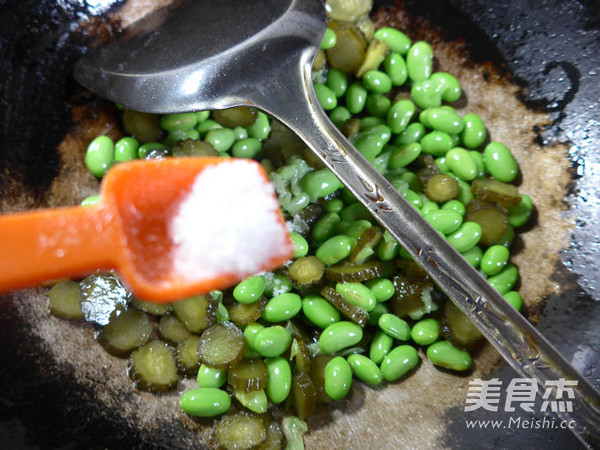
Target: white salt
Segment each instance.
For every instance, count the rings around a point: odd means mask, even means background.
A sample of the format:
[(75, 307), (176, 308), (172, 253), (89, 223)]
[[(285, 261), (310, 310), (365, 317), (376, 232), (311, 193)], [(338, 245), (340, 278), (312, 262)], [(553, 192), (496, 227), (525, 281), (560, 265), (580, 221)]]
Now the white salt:
[(244, 277), (264, 269), (266, 264), (274, 257), (284, 254), (287, 247), (287, 232), (277, 218), (279, 205), (274, 197), (272, 187), (262, 176), (256, 163), (243, 160), (231, 160), (204, 169), (196, 178), (190, 193), (180, 204), (170, 224), (170, 234), (174, 244), (173, 261), (175, 271), (187, 279), (203, 279), (222, 274), (232, 274)]

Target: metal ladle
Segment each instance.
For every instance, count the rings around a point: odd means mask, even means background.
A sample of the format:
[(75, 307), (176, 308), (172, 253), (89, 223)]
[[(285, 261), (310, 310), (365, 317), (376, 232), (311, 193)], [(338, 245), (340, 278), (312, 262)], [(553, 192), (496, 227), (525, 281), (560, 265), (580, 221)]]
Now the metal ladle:
[(319, 104), (312, 87), (311, 67), (326, 28), (326, 13), (321, 0), (198, 0), (184, 5), (173, 11), (163, 10), (129, 27), (122, 38), (87, 55), (76, 66), (75, 77), (79, 82), (101, 96), (135, 110), (153, 113), (171, 113), (225, 108), (243, 105), (256, 107), (275, 117), (296, 133), (307, 144), (437, 283), (440, 287), (471, 320), (520, 376), (535, 379), (541, 396), (546, 381), (565, 379), (577, 381), (572, 411), (557, 412), (562, 419), (578, 424), (573, 430), (584, 445), (600, 447), (600, 395), (588, 381), (577, 372), (536, 329), (514, 309), (423, 218), (358, 152), (329, 120)]

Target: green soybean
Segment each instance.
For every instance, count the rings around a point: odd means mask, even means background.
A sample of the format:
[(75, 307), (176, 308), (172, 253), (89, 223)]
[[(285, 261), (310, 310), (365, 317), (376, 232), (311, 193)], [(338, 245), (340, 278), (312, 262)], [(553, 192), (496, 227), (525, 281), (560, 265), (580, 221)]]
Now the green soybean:
[(268, 379), (265, 391), (267, 396), (270, 401), (276, 404), (280, 403), (287, 399), (291, 390), (292, 382), (292, 372), (289, 362), (283, 357), (265, 358), (265, 363), (267, 367)]
[(441, 88), (442, 99), (448, 102), (454, 102), (458, 100), (461, 96), (462, 92), (459, 81), (452, 75), (448, 73), (442, 72), (436, 72), (431, 75), (430, 80), (435, 83), (439, 84)]
[(297, 258), (302, 257), (307, 255), (309, 250), (309, 245), (305, 238), (300, 234), (296, 232), (290, 232), (290, 237), (294, 249), (293, 258)]
[(372, 361), (377, 364), (381, 364), (385, 357), (391, 350), (393, 346), (393, 338), (381, 330), (377, 330), (371, 342), (369, 352), (369, 356)]
[(339, 198), (333, 198), (326, 201), (323, 206), (324, 206), (325, 211), (332, 213), (340, 213), (341, 211), (344, 207), (345, 206), (343, 201)]
[(506, 265), (508, 262), (510, 255), (508, 248), (502, 245), (493, 245), (486, 250), (481, 259), (480, 267), (484, 274), (491, 276), (498, 274)]
[(404, 198), (416, 209), (419, 210), (423, 204), (423, 200), (419, 194), (414, 191), (410, 189), (407, 190), (407, 191), (403, 193)]
[(464, 121), (452, 108), (442, 107), (425, 110), (427, 119), (427, 121), (430, 127), (436, 130), (451, 134), (456, 134), (461, 132), (464, 128)]
[(387, 303), (377, 303), (374, 309), (369, 312), (369, 317), (368, 322), (370, 325), (377, 326), (379, 318), (384, 314), (390, 313), (390, 309)]
[(477, 269), (480, 265), (483, 254), (483, 251), (481, 247), (477, 245), (468, 250), (460, 253), (469, 264), (470, 264)]
[(405, 60), (400, 54), (395, 52), (392, 52), (386, 56), (384, 60), (384, 69), (390, 78), (394, 86), (400, 86), (404, 84), (408, 78), (408, 74)]
[(483, 153), (484, 161), (487, 171), (495, 178), (500, 181), (508, 183), (514, 180), (518, 173), (518, 166), (514, 157), (508, 148), (502, 143), (494, 141), (489, 143), (485, 148)]
[(411, 96), (415, 103), (422, 109), (432, 108), (441, 106), (442, 102), (441, 92), (441, 88), (439, 84), (431, 81), (432, 80), (424, 80), (424, 81), (412, 83), (411, 92)]
[(445, 368), (457, 371), (464, 371), (470, 368), (472, 363), (472, 359), (468, 352), (459, 349), (455, 347), (448, 341), (439, 341), (430, 345), (427, 349), (427, 357), (434, 365)]
[(447, 158), (444, 156), (442, 156), (435, 159), (435, 163), (441, 173), (451, 173), (451, 170), (448, 164)]
[(465, 115), (463, 119), (465, 125), (461, 135), (461, 140), (464, 146), (470, 149), (475, 149), (481, 146), (484, 142), (487, 136), (487, 131), (484, 123), (478, 115), (471, 113)]
[(411, 120), (415, 112), (415, 106), (412, 101), (405, 99), (404, 100), (400, 100), (394, 103), (388, 111), (386, 120), (391, 132), (397, 134), (403, 131), (407, 126)]
[(355, 240), (347, 236), (341, 235), (337, 235), (330, 238), (319, 246), (315, 254), (318, 259), (326, 265), (332, 265), (347, 257), (350, 253), (355, 242)]
[(335, 289), (339, 293), (350, 303), (363, 309), (368, 312), (373, 310), (377, 304), (377, 301), (373, 292), (366, 286), (360, 283), (347, 282), (345, 283), (337, 283)]
[(302, 307), (302, 298), (297, 294), (289, 292), (287, 293), (281, 294), (269, 300), (262, 315), (263, 319), (269, 322), (281, 322), (295, 317), (300, 311)]
[(424, 201), (420, 211), (422, 215), (425, 215), (432, 212), (439, 211), (440, 209), (439, 205), (435, 202), (433, 201), (427, 200), (425, 201)]
[(247, 128), (250, 137), (253, 137), (261, 141), (265, 139), (269, 136), (271, 128), (270, 125), (270, 121), (267, 115), (259, 111), (256, 118), (254, 123)]
[(345, 122), (351, 118), (351, 114), (345, 106), (338, 106), (329, 112), (329, 117), (336, 127), (341, 128)]
[(483, 177), (485, 174), (485, 166), (483, 158), (483, 156), (479, 151), (475, 150), (470, 150), (469, 152), (471, 156), (471, 158), (475, 161), (477, 168), (477, 178)]
[(324, 389), (327, 395), (334, 400), (338, 400), (346, 396), (350, 389), (352, 382), (352, 370), (345, 358), (338, 356), (329, 361), (326, 365), (324, 371)]
[(399, 379), (411, 370), (416, 367), (419, 361), (419, 357), (416, 349), (409, 345), (400, 345), (389, 352), (384, 358), (380, 367), (384, 378), (388, 381), (393, 381)]
[(231, 407), (231, 399), (228, 393), (217, 388), (204, 387), (184, 392), (180, 399), (180, 407), (189, 415), (201, 417), (213, 417), (224, 413)]
[(533, 212), (533, 203), (531, 199), (528, 195), (523, 194), (521, 197), (521, 201), (515, 205), (510, 206), (508, 210), (508, 215), (509, 223), (512, 227), (517, 228), (525, 225), (529, 220)]
[(326, 79), (326, 86), (334, 93), (337, 98), (343, 97), (347, 91), (348, 87), (348, 79), (347, 75), (343, 72), (336, 69), (330, 68), (328, 71)]
[(260, 275), (256, 275), (245, 279), (236, 286), (233, 291), (233, 298), (240, 303), (253, 303), (260, 299), (264, 292), (265, 291), (266, 283), (264, 276)]
[(98, 195), (93, 195), (85, 198), (81, 201), (80, 205), (84, 207), (87, 207), (97, 205), (100, 201), (102, 196)]
[(335, 353), (345, 348), (350, 347), (360, 342), (363, 336), (363, 331), (361, 327), (349, 321), (341, 321), (332, 324), (323, 330), (319, 338), (319, 346), (322, 352), (326, 354), (330, 354)]
[(361, 120), (361, 128), (364, 129), (369, 126), (365, 126), (370, 120), (374, 121), (373, 125), (377, 125), (383, 122), (380, 120), (374, 120), (385, 118), (389, 112), (391, 108), (391, 100), (384, 95), (379, 93), (371, 93), (367, 95), (366, 106), (366, 111), (372, 117), (366, 117)]
[(373, 160), (383, 149), (390, 139), (392, 134), (390, 128), (386, 125), (381, 124), (374, 126), (359, 133), (351, 139), (351, 142), (360, 153), (369, 161)]
[(315, 224), (311, 232), (311, 236), (314, 241), (318, 243), (323, 242), (333, 236), (336, 232), (336, 228), (341, 221), (339, 214), (335, 212), (328, 212), (321, 217)]
[(323, 37), (320, 44), (320, 48), (323, 50), (327, 50), (334, 47), (335, 46), (337, 42), (337, 38), (336, 34), (334, 30), (330, 28), (327, 28)]
[(420, 141), (421, 147), (423, 152), (435, 156), (443, 156), (451, 149), (453, 145), (452, 138), (446, 133), (439, 131), (433, 131), (423, 136)]
[(334, 109), (337, 105), (337, 98), (334, 92), (330, 88), (323, 84), (318, 83), (314, 83), (314, 87), (315, 93), (319, 102), (324, 110), (329, 111)]
[(219, 388), (223, 386), (227, 381), (227, 370), (210, 367), (202, 363), (197, 374), (197, 382), (200, 387), (205, 388)]
[(497, 243), (499, 245), (503, 245), (507, 247), (508, 248), (510, 248), (514, 240), (515, 236), (515, 232), (513, 227), (509, 225), (505, 233), (502, 237)]
[(256, 338), (259, 332), (263, 330), (265, 326), (257, 322), (249, 323), (245, 328), (243, 332), (245, 341), (247, 345), (246, 350), (249, 348), (253, 350), (255, 349)]
[(377, 254), (380, 260), (385, 261), (390, 261), (396, 257), (398, 253), (400, 245), (398, 243), (389, 233), (387, 230), (386, 230), (380, 243)]
[(481, 226), (477, 223), (473, 222), (464, 222), (459, 228), (458, 230), (446, 236), (447, 241), (459, 252), (463, 253), (474, 247), (480, 240), (482, 232)]
[(469, 151), (459, 147), (453, 147), (446, 155), (447, 162), (449, 167), (456, 176), (463, 180), (468, 181), (475, 179), (478, 175), (478, 169), (477, 164), (471, 155)]
[(413, 122), (407, 126), (405, 130), (404, 130), (398, 135), (394, 141), (395, 145), (401, 146), (417, 142), (426, 134), (426, 130), (424, 125), (418, 122)]
[(408, 52), (411, 46), (411, 41), (406, 34), (401, 31), (391, 27), (385, 27), (378, 30), (374, 33), (374, 38), (384, 42), (388, 45), (391, 51), (404, 55)]
[(518, 278), (518, 271), (517, 267), (512, 264), (507, 264), (500, 272), (495, 275), (488, 278), (488, 281), (492, 287), (494, 287), (499, 293), (503, 295), (512, 290), (516, 283)]
[(351, 114), (357, 114), (361, 112), (365, 106), (368, 92), (366, 88), (362, 84), (358, 82), (353, 82), (349, 87), (346, 93), (345, 99), (346, 101), (346, 106)]
[(427, 79), (431, 76), (433, 67), (433, 49), (426, 41), (420, 41), (412, 45), (407, 54), (406, 61), (408, 73), (408, 77), (415, 82), (423, 81)]
[(235, 134), (232, 129), (226, 128), (217, 128), (219, 129), (209, 130), (205, 137), (205, 141), (209, 142), (219, 153), (228, 151), (235, 142)]
[(288, 330), (278, 324), (274, 326), (266, 327), (258, 332), (254, 340), (254, 347), (259, 354), (264, 357), (277, 357), (284, 353), (290, 346), (292, 338)]
[(439, 209), (439, 210), (426, 213), (424, 217), (436, 230), (442, 234), (447, 234), (456, 231), (461, 225), (463, 220), (463, 216), (457, 212), (445, 209)]
[(444, 203), (441, 207), (442, 208), (440, 209), (453, 211), (463, 216), (465, 215), (466, 209), (464, 204), (458, 200), (454, 199), (453, 199)]
[(266, 282), (264, 293), (265, 296), (270, 297), (291, 291), (293, 287), (290, 281), (286, 276), (282, 274), (277, 274), (269, 273), (265, 275), (265, 284)]
[(107, 136), (98, 136), (90, 143), (86, 151), (85, 158), (85, 163), (89, 170), (97, 177), (103, 177), (111, 166), (114, 153), (114, 145), (112, 139)]
[(262, 144), (258, 139), (254, 138), (245, 138), (236, 141), (232, 147), (232, 156), (239, 158), (247, 158), (251, 159), (257, 156), (260, 152), (262, 148)]
[(333, 193), (343, 186), (342, 184), (338, 179), (329, 169), (325, 168), (323, 169), (318, 169), (307, 173), (301, 180), (301, 187), (310, 197), (311, 201), (315, 201), (319, 198), (322, 198)]
[(197, 125), (198, 121), (198, 117), (196, 113), (192, 112), (193, 113), (187, 113), (167, 114), (162, 116), (160, 122), (161, 127), (168, 132), (172, 132), (178, 130), (184, 131), (193, 129)]
[(370, 280), (366, 281), (365, 283), (373, 293), (378, 303), (379, 302), (384, 302), (390, 300), (394, 296), (395, 292), (395, 287), (392, 281), (386, 278), (377, 278)]
[(352, 354), (347, 357), (347, 361), (356, 377), (360, 380), (369, 385), (379, 385), (383, 380), (383, 375), (380, 368), (372, 360), (365, 356), (360, 354)]
[(523, 300), (521, 295), (516, 291), (510, 291), (506, 293), (505, 292), (504, 297), (509, 304), (514, 307), (517, 311), (521, 311), (521, 310), (523, 306)]
[(339, 311), (330, 303), (324, 298), (318, 295), (312, 294), (308, 294), (302, 301), (302, 311), (305, 317), (316, 326), (323, 329), (334, 323), (339, 322), (341, 317)]
[(196, 131), (198, 131), (200, 136), (204, 137), (209, 131), (222, 128), (222, 125), (216, 121), (212, 119), (208, 119), (196, 125)]
[(381, 330), (395, 339), (403, 341), (409, 340), (411, 336), (411, 332), (409, 324), (407, 322), (393, 314), (389, 313), (383, 315), (378, 319), (378, 324)]
[(440, 323), (437, 319), (431, 318), (426, 318), (428, 319), (423, 319), (414, 324), (411, 330), (411, 337), (414, 342), (419, 345), (426, 346), (431, 344), (435, 342), (439, 338), (440, 332)]
[(124, 137), (115, 143), (113, 159), (119, 162), (132, 160), (137, 158), (139, 148), (140, 144), (138, 140), (132, 137)]
[(366, 89), (372, 92), (381, 94), (386, 93), (390, 91), (392, 87), (392, 81), (390, 77), (385, 72), (377, 70), (370, 70), (364, 74), (362, 81)]
[[(361, 131), (366, 130), (377, 125), (381, 125), (386, 123), (382, 117), (385, 115), (384, 113), (381, 117), (369, 116), (364, 117), (359, 120), (359, 126), (360, 124), (359, 130)], [(384, 112), (387, 113), (387, 111), (391, 105), (391, 101), (381, 94), (369, 94), (367, 98), (367, 113), (371, 114), (369, 111), (369, 99), (378, 98), (376, 99), (385, 98), (387, 101), (388, 99), (387, 108)]]

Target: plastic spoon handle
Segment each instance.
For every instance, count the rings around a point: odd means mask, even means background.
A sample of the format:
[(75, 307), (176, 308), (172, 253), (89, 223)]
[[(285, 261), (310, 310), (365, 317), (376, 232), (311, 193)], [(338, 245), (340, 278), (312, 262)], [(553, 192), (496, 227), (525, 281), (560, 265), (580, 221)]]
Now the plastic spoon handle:
[(121, 242), (117, 236), (112, 212), (107, 207), (78, 207), (80, 206), (12, 214), (0, 217), (0, 291), (6, 291), (40, 284), (46, 281), (85, 274), (100, 268), (114, 268), (120, 253)]
[[(520, 376), (532, 378), (538, 382), (538, 394), (544, 394), (547, 381), (574, 380), (578, 385), (574, 388), (573, 411), (556, 412), (563, 420), (575, 420), (578, 429), (572, 430), (585, 445), (600, 445), (600, 393), (570, 365), (554, 347), (523, 317), (439, 234), (422, 217), (382, 175), (356, 150), (330, 121), (319, 104), (312, 86), (310, 64), (305, 64), (294, 85), (283, 87), (284, 94), (275, 101), (263, 97), (259, 104), (298, 134), (366, 207), (373, 215), (430, 275), (440, 287), (471, 320)], [(285, 82), (294, 82), (293, 78), (289, 73)]]

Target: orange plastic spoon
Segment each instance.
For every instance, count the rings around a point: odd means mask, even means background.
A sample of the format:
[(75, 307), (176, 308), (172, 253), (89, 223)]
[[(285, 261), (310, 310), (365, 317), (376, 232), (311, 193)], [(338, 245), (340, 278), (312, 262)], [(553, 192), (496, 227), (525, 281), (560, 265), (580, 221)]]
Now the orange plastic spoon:
[[(175, 268), (173, 258), (175, 243), (171, 235), (170, 226), (180, 204), (189, 197), (196, 179), (207, 167), (232, 163), (234, 158), (170, 158), (163, 160), (142, 160), (119, 164), (110, 170), (101, 183), (101, 203), (91, 207), (71, 207), (34, 211), (0, 216), (0, 292), (38, 285), (46, 281), (69, 277), (83, 276), (99, 269), (115, 269), (136, 296), (149, 301), (166, 302), (227, 287), (252, 273), (221, 270), (208, 276), (192, 276)], [(253, 272), (267, 270), (284, 262), (291, 257), (292, 245), (279, 210), (275, 208), (266, 219), (280, 234), (271, 237), (283, 243), (268, 254), (260, 255)], [(246, 161), (256, 169), (248, 175), (260, 177), (260, 183), (268, 183), (268, 178), (259, 163)], [(252, 239), (258, 230), (243, 230), (245, 231), (233, 239)], [(220, 211), (201, 211), (208, 221)], [(239, 217), (240, 223), (247, 223), (249, 217)], [(220, 192), (206, 192), (207, 195), (218, 196)], [(223, 203), (219, 208), (229, 208)]]

